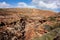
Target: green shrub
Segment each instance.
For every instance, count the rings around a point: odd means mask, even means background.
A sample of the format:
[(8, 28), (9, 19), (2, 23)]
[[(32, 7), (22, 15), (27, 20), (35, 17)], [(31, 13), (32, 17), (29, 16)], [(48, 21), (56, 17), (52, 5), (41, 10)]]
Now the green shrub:
[(44, 25), (45, 30), (50, 31), (53, 29), (52, 26), (45, 24), (47, 25)]
[(50, 31), (54, 30), (56, 28), (60, 28), (60, 23), (56, 22), (58, 23), (55, 23), (52, 25), (45, 24), (44, 26), (45, 30)]
[(48, 20), (51, 21), (56, 21), (56, 18), (54, 17), (48, 17)]
[(53, 30), (48, 33), (47, 33), (41, 37), (37, 37), (32, 39), (33, 40), (53, 40), (57, 35), (60, 31), (60, 28), (57, 28)]

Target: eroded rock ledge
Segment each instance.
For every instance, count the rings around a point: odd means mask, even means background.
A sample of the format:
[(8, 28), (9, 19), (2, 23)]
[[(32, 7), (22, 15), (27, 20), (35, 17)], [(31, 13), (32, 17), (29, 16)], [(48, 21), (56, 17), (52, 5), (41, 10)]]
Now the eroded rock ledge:
[[(42, 36), (45, 33), (49, 32), (47, 30), (44, 30), (44, 27), (42, 26), (44, 23), (49, 22), (47, 21), (47, 17), (51, 16), (52, 15), (55, 16), (55, 14), (53, 12), (50, 12), (50, 11), (47, 12), (47, 11), (42, 11), (41, 10), (39, 11), (39, 10), (37, 10), (35, 9), (33, 10), (33, 9), (0, 9), (0, 40), (31, 40), (33, 37), (36, 37), (36, 36)], [(48, 14), (49, 12), (52, 13), (51, 15), (48, 16)], [(44, 13), (45, 12), (45, 15), (43, 14), (42, 13)], [(16, 10), (19, 10), (19, 11), (16, 11)], [(25, 10), (23, 11), (23, 10)], [(26, 13), (24, 14), (24, 13)], [(12, 11), (11, 10), (12, 10)], [(28, 12), (27, 12), (28, 11)], [(41, 12), (40, 11), (41, 11)], [(29, 13), (29, 14), (28, 14)], [(31, 14), (30, 13), (31, 13)], [(35, 13), (35, 14), (34, 14)], [(38, 14), (37, 14), (38, 13)], [(41, 13), (41, 14), (40, 14)], [(46, 16), (46, 17), (45, 16)]]

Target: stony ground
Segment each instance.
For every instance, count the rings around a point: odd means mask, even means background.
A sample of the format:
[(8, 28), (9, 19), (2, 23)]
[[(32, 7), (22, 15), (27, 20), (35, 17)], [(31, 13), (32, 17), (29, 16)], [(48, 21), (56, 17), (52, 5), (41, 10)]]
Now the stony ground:
[[(58, 14), (56, 14), (55, 12), (51, 12), (51, 11), (43, 11), (43, 10), (37, 10), (37, 9), (28, 9), (26, 8), (26, 9), (0, 9), (0, 40), (41, 40), (42, 39), (42, 40), (58, 40), (60, 36), (59, 37), (57, 36), (56, 35), (60, 34), (59, 32), (60, 32), (60, 30), (58, 29), (60, 27), (60, 14), (58, 15)], [(53, 30), (59, 30), (58, 32), (58, 34), (55, 35), (53, 39), (43, 39), (45, 34), (47, 35), (49, 35), (49, 33), (52, 33), (53, 32)], [(53, 36), (50, 36), (53, 37)], [(49, 13), (51, 13), (49, 14)], [(55, 31), (54, 32), (55, 33)], [(54, 35), (52, 34), (52, 35)], [(58, 37), (58, 39), (57, 38)], [(57, 28), (57, 29), (56, 28)], [(36, 38), (36, 39), (35, 39)]]

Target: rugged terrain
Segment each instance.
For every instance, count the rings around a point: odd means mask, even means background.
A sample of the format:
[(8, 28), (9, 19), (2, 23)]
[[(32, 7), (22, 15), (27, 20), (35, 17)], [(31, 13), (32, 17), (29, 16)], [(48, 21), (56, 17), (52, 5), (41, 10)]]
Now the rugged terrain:
[[(60, 13), (58, 13), (46, 10), (33, 9), (29, 8), (6, 8), (8, 9), (4, 8), (6, 9), (0, 9), (0, 40), (56, 40), (60, 40), (59, 37), (60, 39), (60, 34), (59, 36), (60, 32), (59, 34), (60, 31)], [(59, 31), (57, 31), (58, 29)], [(52, 34), (52, 32), (53, 32), (53, 33)], [(56, 34), (56, 32), (57, 32), (57, 33)], [(50, 34), (52, 35), (49, 35)], [(57, 37), (58, 37), (58, 38), (57, 39)], [(48, 38), (49, 38), (50, 39), (48, 39)]]

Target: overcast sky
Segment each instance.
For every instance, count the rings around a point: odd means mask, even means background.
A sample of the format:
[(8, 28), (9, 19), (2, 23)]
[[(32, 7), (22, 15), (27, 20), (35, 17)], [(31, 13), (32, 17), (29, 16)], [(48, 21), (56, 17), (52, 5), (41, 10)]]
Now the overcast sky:
[(0, 8), (36, 8), (46, 10), (52, 10), (58, 12), (60, 12), (60, 0), (0, 0)]

